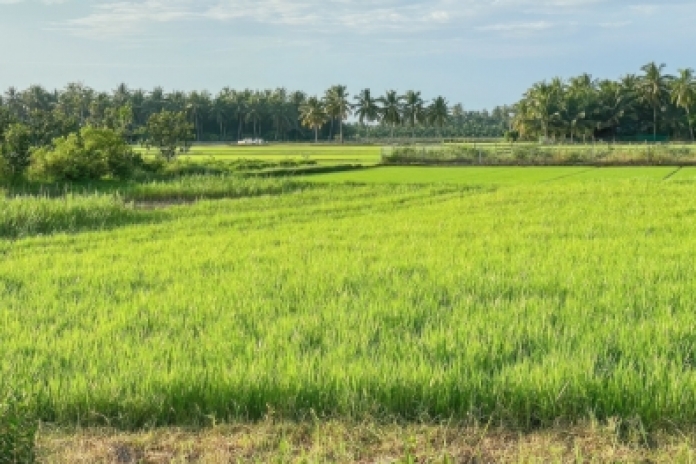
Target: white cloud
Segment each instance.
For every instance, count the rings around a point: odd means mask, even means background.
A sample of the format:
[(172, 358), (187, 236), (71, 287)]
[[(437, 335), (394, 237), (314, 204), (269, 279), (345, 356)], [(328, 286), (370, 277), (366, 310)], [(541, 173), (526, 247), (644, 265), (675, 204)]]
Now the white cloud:
[[(167, 1), (147, 0), (142, 2), (124, 1), (104, 3), (96, 6), (90, 14), (67, 22), (62, 26), (77, 34), (99, 37), (131, 33), (141, 30), (144, 23), (168, 22), (190, 20), (211, 20), (225, 22), (239, 21), (337, 32), (343, 30), (359, 33), (371, 33), (392, 30), (400, 30), (410, 32), (438, 29), (449, 26), (461, 25), (462, 21), (517, 12), (523, 14), (562, 14), (591, 6), (608, 0), (368, 0), (298, 0), (179, 0)], [(545, 21), (529, 21), (517, 26), (494, 25), (487, 30), (508, 31), (512, 29), (545, 29)]]
[[(106, 0), (92, 6), (86, 15), (51, 25), (53, 29), (60, 29), (75, 35), (98, 39), (126, 38), (134, 40), (145, 35), (156, 36), (152, 26), (164, 23), (191, 23), (192, 30), (205, 30), (199, 23), (233, 24), (240, 32), (258, 26), (254, 32), (263, 31), (273, 36), (282, 37), (314, 36), (319, 43), (319, 36), (360, 35), (411, 39), (438, 36), (443, 40), (461, 35), (462, 31), (489, 35), (496, 34), (503, 39), (562, 31), (566, 36), (586, 27), (600, 27), (607, 30), (630, 26), (634, 18), (655, 11), (654, 0), (192, 0)], [(665, 0), (664, 6), (686, 5), (686, 0)], [(0, 0), (0, 3), (15, 2), (22, 0)], [(41, 0), (45, 2), (62, 2), (67, 0)]]
[(521, 31), (538, 31), (550, 29), (555, 25), (546, 21), (535, 21), (537, 22), (519, 23), (501, 23), (484, 26), (478, 28), (479, 30), (488, 31), (520, 32)]

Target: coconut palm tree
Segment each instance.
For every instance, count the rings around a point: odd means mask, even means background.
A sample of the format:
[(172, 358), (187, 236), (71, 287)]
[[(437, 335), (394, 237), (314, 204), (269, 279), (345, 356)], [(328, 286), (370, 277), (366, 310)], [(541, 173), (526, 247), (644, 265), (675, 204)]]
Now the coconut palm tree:
[(229, 87), (224, 87), (215, 98), (212, 104), (212, 112), (219, 127), (220, 135), (220, 140), (224, 140), (226, 137), (226, 127), (225, 123), (228, 116), (229, 106), (229, 101), (231, 90)]
[(191, 112), (194, 121), (194, 125), (196, 133), (196, 141), (200, 141), (202, 133), (201, 120), (208, 111), (210, 107), (210, 100), (211, 100), (209, 92), (205, 91), (200, 92), (194, 91), (188, 95), (186, 109)]
[[(353, 99), (356, 100), (355, 106), (355, 113), (358, 118), (359, 124), (366, 128), (365, 122), (371, 123), (377, 120), (380, 114), (380, 110), (376, 100), (372, 97), (370, 89), (364, 89)], [(369, 139), (369, 128), (367, 132)]]
[(427, 110), (427, 119), (434, 127), (439, 127), (440, 136), (442, 136), (442, 129), (449, 119), (449, 105), (447, 101), (444, 97), (440, 96), (435, 98)]
[(300, 108), (300, 119), (303, 126), (313, 129), (315, 132), (315, 143), (318, 143), (318, 130), (328, 121), (329, 117), (322, 101), (318, 97), (314, 96), (307, 99)]
[(351, 105), (348, 101), (349, 94), (347, 91), (347, 87), (342, 85), (335, 85), (326, 91), (325, 98), (324, 96), (325, 109), (327, 113), (333, 120), (338, 118), (339, 124), (339, 138), (341, 143), (343, 143), (343, 122), (351, 113)]
[(658, 113), (662, 108), (666, 100), (669, 93), (669, 83), (672, 77), (663, 73), (666, 64), (657, 65), (654, 61), (640, 68), (644, 74), (640, 78), (637, 89), (642, 99), (652, 107), (653, 113), (653, 130), (654, 140), (657, 140), (658, 118)]
[(598, 83), (597, 105), (595, 112), (598, 122), (597, 127), (600, 129), (611, 129), (614, 137), (622, 120), (627, 117), (633, 119), (635, 114), (629, 111), (635, 94), (627, 89), (622, 83), (608, 80), (604, 80)]
[(421, 92), (418, 91), (408, 90), (404, 96), (403, 113), (403, 119), (407, 121), (412, 131), (412, 137), (415, 137), (415, 126), (420, 123), (426, 122), (427, 114), (423, 99), (421, 97)]
[(671, 101), (679, 108), (683, 108), (686, 113), (687, 121), (691, 140), (694, 141), (694, 131), (690, 112), (696, 102), (696, 81), (693, 68), (679, 69), (679, 76), (671, 82)]
[[(254, 92), (250, 97), (247, 102), (246, 121), (253, 123), (253, 134), (254, 138), (257, 138), (257, 128), (263, 116), (264, 110), (264, 97), (262, 93), (258, 92)], [(260, 128), (259, 126), (259, 138), (260, 136)]]
[(237, 134), (237, 141), (242, 140), (243, 124), (246, 117), (247, 103), (250, 92), (246, 90), (244, 91), (232, 91), (229, 97), (230, 110), (229, 111), (230, 115), (234, 117), (238, 127)]
[(596, 97), (596, 83), (589, 74), (584, 74), (570, 79), (569, 85), (565, 88), (564, 95), (565, 104), (562, 105), (564, 121), (569, 130), (571, 143), (573, 143), (577, 132), (585, 132), (584, 129), (594, 125), (592, 118), (595, 108), (593, 108)]
[(548, 83), (544, 81), (536, 84), (528, 91), (525, 97), (530, 101), (530, 109), (535, 118), (540, 122), (542, 131), (545, 138), (549, 139), (550, 126), (558, 117), (559, 104), (558, 97), (558, 90), (557, 86)]
[(393, 141), (395, 127), (402, 122), (402, 105), (403, 97), (399, 96), (397, 92), (393, 90), (388, 90), (384, 96), (377, 99), (378, 103), (381, 105), (380, 110), (380, 118), (382, 123), (391, 126), (391, 138)]

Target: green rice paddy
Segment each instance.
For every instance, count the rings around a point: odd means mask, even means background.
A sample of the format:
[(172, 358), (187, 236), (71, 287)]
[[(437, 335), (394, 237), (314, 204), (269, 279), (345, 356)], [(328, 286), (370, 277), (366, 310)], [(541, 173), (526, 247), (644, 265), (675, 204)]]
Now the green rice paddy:
[[(177, 186), (149, 186), (148, 198), (167, 199), (180, 188), (192, 192), (187, 198), (206, 198), (205, 192), (229, 191), (232, 198), (144, 210), (126, 196), (84, 193), (77, 197), (2, 199), (6, 228), (22, 231), (0, 236), (0, 384), (26, 393), (40, 419), (67, 425), (105, 424), (126, 428), (153, 425), (211, 424), (217, 421), (258, 419), (270, 414), (290, 419), (312, 417), (493, 421), (528, 427), (595, 418), (638, 418), (645, 427), (696, 424), (696, 278), (694, 264), (696, 203), (696, 170), (670, 168), (382, 168), (315, 176), (280, 187), (277, 180), (256, 180), (253, 188), (200, 177)], [(73, 221), (78, 227), (51, 227)], [(21, 228), (31, 221), (41, 226)]]

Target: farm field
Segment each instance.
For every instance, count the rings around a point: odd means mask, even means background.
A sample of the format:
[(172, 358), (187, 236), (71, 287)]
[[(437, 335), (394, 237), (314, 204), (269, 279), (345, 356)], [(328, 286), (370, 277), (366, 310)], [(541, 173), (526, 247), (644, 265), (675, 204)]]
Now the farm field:
[(312, 182), (344, 183), (344, 182), (381, 184), (385, 183), (402, 184), (429, 184), (433, 183), (508, 186), (551, 182), (558, 183), (610, 180), (640, 180), (687, 179), (696, 178), (696, 168), (662, 167), (612, 167), (600, 168), (584, 166), (584, 167), (383, 167), (357, 171), (314, 175), (304, 177)]
[[(207, 145), (193, 146), (187, 154), (181, 156), (182, 159), (194, 161), (203, 161), (212, 159), (220, 161), (244, 159), (260, 159), (269, 161), (292, 160), (313, 160), (320, 164), (376, 164), (380, 161), (381, 147), (377, 146), (352, 146), (300, 144), (282, 144), (278, 145), (252, 146), (217, 145)], [(142, 148), (137, 148), (138, 152), (154, 154), (156, 150), (152, 149), (148, 151)]]
[[(272, 416), (281, 421), (398, 422), (406, 425), (401, 434), (421, 436), (407, 424), (433, 423), (495, 424), (507, 430), (545, 430), (559, 423), (628, 423), (642, 434), (672, 426), (687, 431), (696, 423), (696, 325), (693, 250), (696, 245), (696, 180), (689, 169), (665, 168), (386, 168), (310, 177), (322, 181), (201, 178), (131, 187), (119, 195), (74, 192), (69, 197), (3, 199), (0, 217), (0, 386), (27, 394), (29, 407), (41, 420), (59, 427), (109, 426), (126, 431), (154, 427), (209, 426), (215, 423), (252, 423)], [(61, 435), (46, 434), (43, 444), (56, 447)], [(216, 198), (179, 206), (171, 199)], [(154, 202), (146, 208), (133, 207), (131, 200)]]

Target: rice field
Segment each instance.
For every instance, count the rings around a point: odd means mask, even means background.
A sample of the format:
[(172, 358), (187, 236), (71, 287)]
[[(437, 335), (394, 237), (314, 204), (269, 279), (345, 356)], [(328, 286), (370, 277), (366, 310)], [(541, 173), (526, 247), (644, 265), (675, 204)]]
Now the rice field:
[[(259, 159), (269, 161), (281, 161), (285, 160), (300, 161), (315, 161), (319, 164), (325, 165), (342, 164), (361, 164), (370, 165), (379, 163), (381, 156), (381, 146), (326, 145), (302, 144), (279, 144), (277, 145), (251, 146), (221, 145), (201, 145), (191, 147), (189, 152), (180, 156), (181, 159), (201, 162), (210, 160), (221, 161), (228, 161), (244, 159)], [(153, 155), (158, 151), (154, 149), (146, 150), (142, 148), (137, 148), (140, 153)]]
[(231, 198), (222, 198), (220, 185), (201, 177), (178, 186), (149, 186), (149, 198), (168, 198), (179, 189), (187, 189), (200, 202), (154, 209), (135, 208), (117, 194), (82, 193), (79, 198), (8, 198), (2, 201), (0, 249), (0, 385), (28, 395), (31, 409), (40, 419), (60, 425), (107, 425), (127, 429), (149, 426), (209, 425), (218, 422), (256, 420), (271, 415), (288, 419), (321, 418), (420, 421), (454, 420), (502, 423), (527, 429), (589, 419), (631, 418), (648, 428), (696, 424), (696, 290), (693, 251), (696, 246), (696, 182), (691, 170), (671, 168), (598, 169), (576, 168), (377, 168), (345, 174), (320, 175), (279, 188), (276, 180), (254, 180), (254, 189), (227, 185)]
[(681, 180), (696, 179), (696, 168), (662, 167), (592, 167), (585, 166), (581, 167), (385, 167), (347, 172), (324, 174), (304, 177), (309, 181), (325, 183), (413, 184), (425, 184), (438, 183), (453, 184), (510, 186), (543, 183), (558, 183), (623, 180)]

